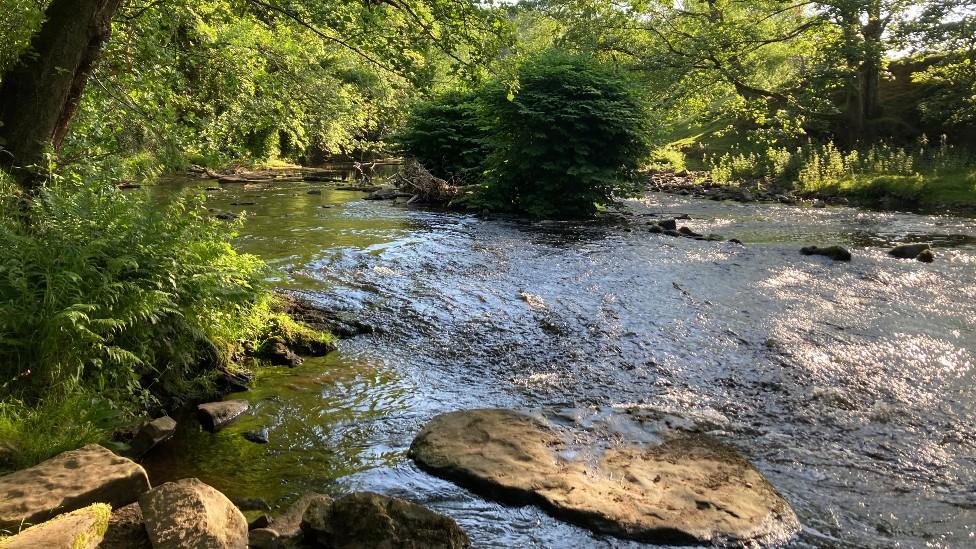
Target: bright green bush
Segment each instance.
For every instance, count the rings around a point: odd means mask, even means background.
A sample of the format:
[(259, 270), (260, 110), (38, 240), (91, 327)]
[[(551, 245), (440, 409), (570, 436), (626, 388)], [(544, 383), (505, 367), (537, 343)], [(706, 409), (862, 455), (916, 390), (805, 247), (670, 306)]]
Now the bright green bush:
[(434, 175), (447, 179), (470, 180), (476, 178), (482, 170), (487, 150), (485, 143), (488, 133), (480, 114), (481, 108), (475, 93), (451, 92), (415, 106), (411, 111), (406, 122), (397, 135), (397, 141), (402, 152), (418, 161)]
[(519, 70), (519, 88), (513, 97), (507, 97), (502, 88), (491, 94), (489, 127), (492, 152), (488, 160), (492, 193), (508, 202), (513, 207), (534, 217), (547, 218), (585, 217), (595, 213), (599, 205), (636, 191), (632, 176), (649, 151), (647, 136), (647, 119), (633, 85), (626, 74), (591, 57), (561, 52), (549, 52), (529, 61)]
[(208, 391), (208, 375), (224, 364), (237, 340), (256, 336), (268, 316), (267, 293), (260, 285), (264, 265), (257, 257), (236, 253), (230, 244), (233, 228), (208, 216), (201, 196), (160, 205), (145, 196), (92, 186), (64, 186), (45, 191), (26, 213), (7, 207), (0, 216), (0, 310), (0, 398), (17, 398), (29, 405), (41, 399), (67, 398), (83, 386), (124, 407), (146, 408), (162, 397), (172, 400), (193, 399)]

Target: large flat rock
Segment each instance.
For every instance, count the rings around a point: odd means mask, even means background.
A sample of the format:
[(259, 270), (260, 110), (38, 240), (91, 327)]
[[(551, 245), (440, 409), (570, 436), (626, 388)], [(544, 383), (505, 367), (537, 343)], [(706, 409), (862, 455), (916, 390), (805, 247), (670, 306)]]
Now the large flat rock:
[(131, 460), (121, 457), (98, 445), (92, 444), (77, 450), (65, 452), (35, 466), (0, 477), (0, 529), (11, 529), (40, 523), (58, 514), (75, 510), (96, 503), (107, 503), (114, 507), (121, 507), (133, 502), (150, 487), (147, 475), (143, 468)]
[(99, 546), (107, 527), (111, 510), (110, 506), (105, 504), (94, 504), (90, 506), (60, 515), (53, 519), (28, 528), (11, 537), (0, 540), (0, 549), (34, 549), (47, 548), (94, 549)]
[(617, 433), (602, 437), (599, 444), (582, 442), (593, 434), (578, 432), (510, 410), (481, 409), (448, 413), (433, 418), (414, 439), (409, 455), (424, 469), (488, 496), (518, 504), (537, 504), (554, 515), (601, 533), (653, 543), (706, 544), (741, 546), (770, 546), (786, 543), (800, 528), (793, 510), (762, 475), (736, 451), (702, 434), (673, 432), (653, 442), (628, 442)]

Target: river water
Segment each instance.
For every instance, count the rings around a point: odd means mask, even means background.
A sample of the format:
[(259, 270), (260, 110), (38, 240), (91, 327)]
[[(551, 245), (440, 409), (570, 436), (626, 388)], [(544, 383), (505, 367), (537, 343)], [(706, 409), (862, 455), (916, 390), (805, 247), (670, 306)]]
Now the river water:
[[(636, 407), (689, 417), (748, 457), (794, 506), (805, 528), (789, 547), (976, 547), (976, 222), (967, 218), (708, 201), (656, 194), (626, 203), (631, 215), (614, 222), (564, 223), (478, 217), (362, 200), (363, 194), (314, 183), (228, 185), (209, 195), (215, 209), (249, 212), (238, 245), (276, 267), (275, 285), (301, 291), (321, 305), (354, 313), (378, 332), (340, 342), (339, 351), (292, 369), (264, 368), (253, 391), (232, 396), (252, 401), (251, 413), (220, 433), (210, 434), (183, 420), (179, 434), (145, 462), (154, 483), (194, 475), (235, 498), (262, 498), (278, 509), (309, 490), (335, 494), (363, 489), (407, 497), (456, 518), (478, 547), (645, 547), (597, 535), (553, 519), (534, 507), (508, 508), (419, 471), (404, 454), (414, 435), (432, 415), (457, 409), (494, 406), (605, 417)], [(745, 246), (649, 234), (646, 221), (683, 212), (691, 229), (741, 240)], [(889, 258), (884, 251), (893, 243), (933, 242), (938, 258), (933, 264)], [(849, 246), (855, 258), (848, 264), (798, 254), (808, 244)], [(271, 431), (269, 445), (249, 443), (240, 433), (265, 426)], [(165, 185), (166, 194), (214, 184), (197, 181)]]

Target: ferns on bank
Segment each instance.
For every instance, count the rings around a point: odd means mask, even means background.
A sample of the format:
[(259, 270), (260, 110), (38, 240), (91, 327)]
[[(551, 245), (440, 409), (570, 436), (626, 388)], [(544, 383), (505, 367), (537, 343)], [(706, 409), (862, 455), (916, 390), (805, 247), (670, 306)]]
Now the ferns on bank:
[(0, 332), (0, 398), (20, 398), (27, 402), (68, 396), (79, 386), (91, 388), (115, 402), (143, 408), (154, 403), (160, 395), (175, 399), (192, 398), (187, 388), (206, 389), (207, 374), (225, 361), (235, 341), (253, 336), (262, 322), (254, 318), (267, 310), (267, 294), (260, 286), (263, 263), (253, 256), (237, 253), (231, 246), (232, 228), (208, 216), (200, 196), (160, 205), (146, 196), (91, 186), (64, 186), (44, 191), (27, 214), (8, 207), (0, 216)]

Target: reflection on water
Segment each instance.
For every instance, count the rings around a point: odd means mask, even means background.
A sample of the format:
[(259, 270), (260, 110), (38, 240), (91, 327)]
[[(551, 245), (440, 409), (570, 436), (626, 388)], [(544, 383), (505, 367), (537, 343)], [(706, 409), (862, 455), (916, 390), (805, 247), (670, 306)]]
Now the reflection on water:
[[(635, 215), (619, 224), (531, 223), (408, 209), (319, 184), (278, 183), (253, 187), (227, 186), (210, 198), (216, 209), (250, 212), (239, 244), (280, 268), (282, 285), (305, 290), (323, 305), (354, 311), (381, 333), (342, 342), (339, 352), (296, 368), (263, 370), (257, 388), (240, 396), (255, 404), (248, 416), (215, 436), (200, 431), (192, 421), (183, 422), (181, 434), (146, 464), (154, 481), (196, 475), (234, 497), (262, 497), (279, 506), (303, 492), (366, 489), (407, 496), (457, 518), (479, 547), (635, 547), (640, 545), (597, 536), (547, 517), (534, 508), (511, 508), (488, 502), (417, 470), (402, 454), (421, 425), (435, 413), (467, 407), (494, 406), (555, 410), (571, 407), (608, 411), (639, 407), (670, 411), (695, 419), (749, 456), (794, 505), (806, 528), (794, 546), (904, 547), (958, 547), (976, 543), (976, 406), (972, 395), (976, 342), (976, 222), (961, 218), (715, 202), (656, 195), (629, 204)], [(691, 214), (690, 229), (741, 239), (747, 246), (673, 238), (647, 233), (644, 221), (661, 212)], [(931, 265), (889, 258), (884, 251), (894, 242), (933, 241), (939, 258)], [(797, 254), (800, 245), (836, 243), (851, 247), (855, 258), (849, 265)], [(262, 426), (270, 429), (269, 445), (248, 443), (239, 434)], [(522, 293), (538, 296), (546, 306), (530, 305)]]

